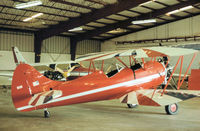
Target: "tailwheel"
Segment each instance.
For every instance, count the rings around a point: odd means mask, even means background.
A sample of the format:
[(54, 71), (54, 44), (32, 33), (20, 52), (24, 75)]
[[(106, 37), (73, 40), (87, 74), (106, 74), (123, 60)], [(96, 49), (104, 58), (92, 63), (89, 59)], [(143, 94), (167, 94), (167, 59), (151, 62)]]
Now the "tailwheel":
[(50, 113), (46, 108), (44, 111), (44, 116), (45, 118), (49, 118), (50, 117)]
[(172, 104), (165, 106), (165, 110), (167, 114), (172, 115), (174, 115), (178, 113), (178, 111), (179, 107), (177, 103), (173, 103), (175, 104)]
[(127, 104), (128, 108), (135, 108), (139, 105), (136, 104)]

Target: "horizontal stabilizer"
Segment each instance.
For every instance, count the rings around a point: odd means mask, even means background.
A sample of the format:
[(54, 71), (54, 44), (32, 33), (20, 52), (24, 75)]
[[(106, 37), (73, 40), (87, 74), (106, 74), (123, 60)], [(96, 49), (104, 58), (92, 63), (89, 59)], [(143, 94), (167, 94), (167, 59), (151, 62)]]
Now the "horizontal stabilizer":
[(46, 103), (51, 101), (52, 100), (61, 96), (62, 96), (62, 91), (58, 90), (52, 90), (48, 91), (36, 94), (32, 97), (28, 104), (34, 106), (38, 106)]

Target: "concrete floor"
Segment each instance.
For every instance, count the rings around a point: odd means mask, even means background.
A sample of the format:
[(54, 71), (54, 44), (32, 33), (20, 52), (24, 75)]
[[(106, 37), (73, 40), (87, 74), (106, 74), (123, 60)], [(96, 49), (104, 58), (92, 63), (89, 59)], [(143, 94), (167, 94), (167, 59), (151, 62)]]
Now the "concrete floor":
[(150, 107), (140, 106), (134, 109), (127, 109), (126, 105), (122, 104), (117, 100), (98, 102), (88, 103), (69, 106), (57, 107), (48, 109), (51, 113), (51, 118), (43, 118), (43, 110), (39, 110), (35, 111), (22, 113), (15, 110), (11, 100), (10, 93), (10, 89), (7, 93), (2, 91), (2, 88), (0, 91), (0, 131), (8, 130), (17, 131), (52, 131), (62, 130), (67, 131), (96, 131), (135, 131), (133, 130), (141, 131), (145, 130), (160, 131), (200, 131), (200, 98), (196, 98), (180, 103), (180, 110), (178, 114), (173, 116), (165, 114), (164, 107)]

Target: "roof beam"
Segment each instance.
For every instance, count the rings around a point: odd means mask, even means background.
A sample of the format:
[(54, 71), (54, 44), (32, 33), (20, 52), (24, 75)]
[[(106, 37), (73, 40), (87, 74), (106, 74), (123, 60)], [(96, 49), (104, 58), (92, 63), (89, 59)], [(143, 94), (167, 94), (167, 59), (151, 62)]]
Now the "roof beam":
[[(21, 28), (19, 29), (14, 28), (0, 27), (0, 32), (1, 30), (6, 31), (11, 31), (16, 32), (29, 33), (34, 33), (36, 31), (29, 30), (25, 30)], [(4, 26), (4, 24), (0, 24), (0, 25)], [(9, 26), (13, 26), (11, 25), (6, 25)]]
[(108, 25), (102, 28), (98, 28), (94, 30), (90, 31), (87, 32), (77, 36), (72, 36), (75, 37), (80, 41), (86, 39), (93, 38), (91, 37), (97, 36), (106, 32), (113, 30), (117, 28), (121, 28), (126, 27), (132, 24), (131, 22), (135, 20), (139, 20), (139, 19), (143, 20), (145, 19), (149, 19), (151, 15), (151, 18), (155, 18), (159, 16), (163, 15), (171, 11), (184, 7), (189, 5), (193, 5), (199, 3), (200, 3), (200, 1), (198, 0), (189, 0), (191, 1), (187, 1), (174, 5), (173, 5), (169, 7), (156, 10), (152, 12), (141, 15), (136, 17), (130, 18), (130, 19), (115, 23), (111, 24)]
[(139, 7), (142, 7), (148, 9), (152, 11), (155, 11), (156, 9), (146, 6), (142, 5)]
[[(19, 32), (30, 33), (34, 33), (37, 31), (33, 30), (33, 28), (27, 29), (30, 27), (26, 27), (24, 28), (20, 26), (7, 24), (0, 24), (0, 31), (3, 30), (8, 31)], [(60, 34), (56, 36), (67, 37), (72, 37), (69, 35), (64, 34)], [(93, 39), (93, 38), (90, 40), (95, 40), (97, 39)], [(6, 26), (8, 27), (3, 27)]]
[(126, 10), (137, 14), (141, 14), (139, 15), (143, 14), (145, 14), (138, 11), (130, 10)]
[(103, 6), (107, 5), (107, 3), (103, 1), (97, 0), (85, 0), (91, 2), (102, 5), (105, 5)]
[(91, 7), (78, 4), (69, 2), (68, 1), (60, 0), (49, 0), (49, 1), (58, 3), (63, 4), (74, 6), (78, 7), (92, 10), (96, 8), (93, 8)]
[(166, 7), (168, 7), (170, 6), (166, 4), (158, 1), (153, 1), (156, 3), (162, 5)]
[[(142, 5), (141, 7), (148, 9), (152, 11), (156, 11), (156, 9), (152, 8), (151, 8), (147, 6)], [(178, 18), (178, 16), (171, 14), (173, 15), (169, 15), (174, 18)], [(166, 5), (165, 7), (167, 7)]]
[[(29, 9), (21, 9), (19, 10), (25, 11), (37, 13), (41, 13), (49, 15), (62, 17), (65, 18), (71, 18), (71, 17), (57, 14), (52, 13), (48, 12), (41, 11), (37, 11)], [(0, 5), (0, 7), (12, 9), (16, 9), (12, 7), (11, 6), (1, 5)]]
[[(5, 20), (6, 22), (3, 24), (12, 26), (13, 24), (11, 24), (12, 22), (19, 22), (20, 23), (21, 21), (18, 20), (8, 19), (7, 18), (0, 18), (0, 20)], [(31, 27), (26, 24), (25, 25), (18, 25), (19, 27), (23, 27), (23, 26), (27, 28), (32, 28), (32, 29), (39, 29), (39, 28)], [(6, 24), (7, 22), (10, 22), (9, 24)], [(23, 22), (23, 23), (25, 23)], [(4, 25), (2, 24), (2, 25)], [(30, 23), (29, 23), (30, 24)]]
[(194, 6), (193, 7), (200, 10), (200, 7)]
[(121, 14), (114, 14), (120, 16), (120, 17), (129, 18), (131, 17)]
[[(80, 13), (82, 12), (80, 12), (71, 10), (59, 8), (51, 6), (49, 6), (42, 4), (44, 5), (40, 5), (38, 6), (44, 7), (50, 9), (54, 9), (58, 10), (67, 11), (79, 14)], [(27, 3), (21, 0), (14, 0), (16, 2), (25, 3)], [(39, 11), (38, 10), (38, 12), (39, 12)]]
[(158, 17), (155, 18), (166, 21), (170, 21), (169, 20), (164, 18)]
[(115, 22), (117, 21), (121, 21), (119, 20), (117, 20), (112, 18), (104, 17), (106, 18), (101, 18), (104, 19), (110, 20)]
[(114, 4), (108, 5), (107, 5), (103, 8), (93, 11), (88, 13), (82, 14), (78, 17), (72, 18), (70, 20), (61, 22), (59, 24), (50, 26), (49, 28), (40, 30), (37, 34), (38, 35), (43, 39), (45, 39), (55, 35), (59, 34), (63, 32), (65, 32), (70, 29), (72, 29), (79, 26), (84, 25), (90, 22), (95, 21), (102, 18), (106, 17), (110, 15), (115, 14), (124, 10), (126, 10), (137, 6), (142, 3), (149, 1), (150, 0), (118, 0), (118, 2)]
[[(20, 15), (6, 12), (1, 12), (1, 14), (12, 15), (10, 16), (21, 17), (21, 18), (24, 17), (30, 17), (26, 15)], [(35, 18), (33, 19), (39, 20), (43, 20), (51, 22), (53, 21), (54, 22), (59, 22), (57, 21), (52, 19), (51, 21), (51, 19), (41, 18)]]

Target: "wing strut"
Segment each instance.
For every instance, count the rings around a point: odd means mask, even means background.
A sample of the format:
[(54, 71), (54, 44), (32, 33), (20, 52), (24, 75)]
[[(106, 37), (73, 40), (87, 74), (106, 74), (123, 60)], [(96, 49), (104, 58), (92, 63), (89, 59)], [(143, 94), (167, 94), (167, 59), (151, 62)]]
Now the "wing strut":
[(181, 85), (182, 85), (185, 78), (194, 60), (197, 54), (198, 53), (194, 53), (193, 57), (184, 75), (184, 77), (183, 77), (181, 82), (179, 86), (178, 87), (179, 90)]
[(177, 88), (177, 90), (179, 90), (181, 86), (182, 85), (185, 78), (194, 60), (197, 54), (198, 53), (194, 53), (194, 54), (191, 61), (190, 62), (190, 63), (185, 73), (183, 78), (182, 79), (181, 81), (181, 77), (183, 63), (183, 60), (184, 56), (180, 56), (171, 74), (167, 82), (167, 83), (164, 88), (162, 93), (161, 94), (162, 97), (168, 85), (171, 80), (174, 73), (181, 59), (180, 71), (179, 74), (179, 78)]
[(178, 85), (177, 89), (181, 88), (180, 87), (180, 83), (182, 70), (183, 62), (184, 56), (182, 56), (181, 59), (181, 63), (179, 75)]
[(118, 61), (122, 63), (125, 67), (129, 67), (118, 57), (115, 57)]
[(93, 66), (94, 73), (96, 71), (95, 64), (94, 66), (94, 61), (91, 60), (90, 63), (88, 71), (88, 76), (90, 74), (91, 66)]
[(131, 56), (129, 56), (129, 60), (130, 66), (131, 68), (131, 62), (132, 64), (131, 60)]
[[(135, 64), (137, 63), (136, 59), (132, 56), (130, 57), (134, 60)], [(133, 63), (132, 62), (132, 64), (133, 64)]]
[(90, 60), (90, 63), (88, 71), (88, 75), (89, 75), (92, 62)]
[(102, 60), (101, 72), (102, 71), (103, 71), (104, 64), (104, 60)]

